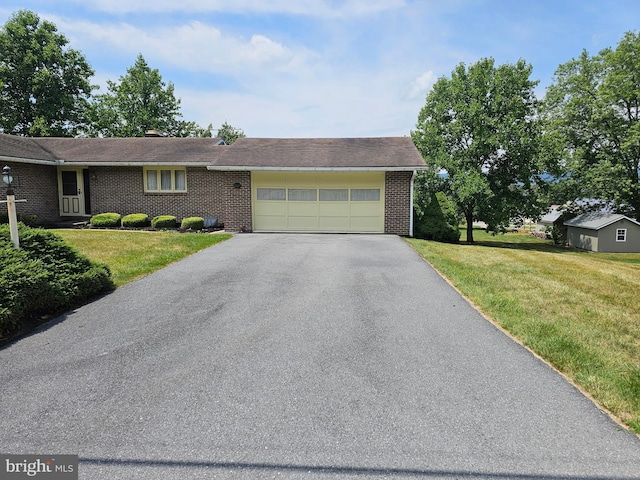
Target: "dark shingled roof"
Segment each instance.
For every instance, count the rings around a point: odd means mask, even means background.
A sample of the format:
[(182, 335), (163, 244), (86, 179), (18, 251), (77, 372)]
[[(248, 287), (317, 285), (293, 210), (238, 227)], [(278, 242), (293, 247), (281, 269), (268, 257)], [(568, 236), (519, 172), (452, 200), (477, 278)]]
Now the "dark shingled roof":
[(19, 159), (25, 159), (55, 163), (56, 157), (42, 147), (31, 138), (4, 134), (0, 134), (0, 156), (5, 157), (9, 157)]
[(294, 139), (274, 138), (241, 138), (228, 148), (224, 152), (209, 168), (214, 169), (227, 169), (232, 166), (248, 170), (255, 169), (281, 168), (286, 169), (359, 168), (366, 169), (371, 168), (409, 170), (426, 166), (421, 155), (409, 137), (380, 137), (378, 138), (298, 138)]
[(57, 159), (62, 160), (66, 164), (97, 165), (120, 164), (193, 164), (206, 165), (212, 163), (222, 153), (221, 149), (228, 147), (217, 145), (220, 139), (210, 138), (141, 137), (127, 138), (59, 138), (50, 137), (33, 139), (41, 147), (51, 152)]
[(0, 157), (45, 161), (94, 166), (107, 165), (142, 165), (165, 164), (202, 165), (214, 170), (291, 169), (311, 170), (316, 169), (350, 169), (409, 170), (425, 167), (424, 160), (410, 138), (405, 137), (355, 138), (302, 138), (298, 139), (264, 138), (242, 138), (230, 146), (218, 145), (219, 139), (205, 138), (164, 138), (148, 137), (124, 138), (63, 138), (51, 137), (29, 138), (0, 134)]

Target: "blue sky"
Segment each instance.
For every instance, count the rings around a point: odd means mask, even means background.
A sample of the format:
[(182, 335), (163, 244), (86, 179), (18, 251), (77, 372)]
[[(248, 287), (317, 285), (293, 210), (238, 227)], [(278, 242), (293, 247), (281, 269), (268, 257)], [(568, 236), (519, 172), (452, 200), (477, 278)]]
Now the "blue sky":
[(640, 2), (634, 0), (170, 0), (4, 0), (0, 8), (0, 21), (3, 25), (16, 10), (28, 9), (53, 22), (70, 41), (70, 46), (81, 51), (95, 70), (94, 84), (105, 87), (107, 79), (117, 81), (141, 53), (152, 68), (157, 68), (165, 82), (173, 82), (185, 119), (216, 128), (226, 121), (252, 137), (353, 137), (410, 135), (430, 87), (438, 77), (448, 76), (459, 62), (469, 65), (484, 57), (493, 57), (497, 64), (512, 63), (522, 58), (533, 65), (533, 79), (541, 81), (536, 93), (542, 98), (557, 66), (579, 55), (584, 48), (593, 54), (607, 47), (615, 47), (625, 32), (640, 29)]

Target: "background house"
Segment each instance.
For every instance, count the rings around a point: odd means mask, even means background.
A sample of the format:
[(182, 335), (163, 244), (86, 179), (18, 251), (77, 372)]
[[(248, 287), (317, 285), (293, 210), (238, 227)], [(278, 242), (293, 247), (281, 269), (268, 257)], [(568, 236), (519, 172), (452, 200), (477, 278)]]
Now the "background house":
[(590, 212), (576, 217), (563, 223), (567, 228), (567, 241), (570, 245), (580, 249), (598, 252), (640, 253), (640, 223), (624, 215), (599, 212)]
[(222, 145), (218, 139), (202, 138), (29, 138), (0, 134), (0, 161), (8, 165), (23, 180), (16, 195), (29, 201), (18, 206), (18, 213), (35, 215), (42, 224), (56, 223), (62, 219), (87, 218), (96, 213), (113, 212), (122, 214), (145, 213), (151, 217), (161, 215), (216, 217), (230, 231), (370, 232), (412, 235), (413, 173), (426, 165), (409, 137), (340, 139), (241, 139), (230, 146)]

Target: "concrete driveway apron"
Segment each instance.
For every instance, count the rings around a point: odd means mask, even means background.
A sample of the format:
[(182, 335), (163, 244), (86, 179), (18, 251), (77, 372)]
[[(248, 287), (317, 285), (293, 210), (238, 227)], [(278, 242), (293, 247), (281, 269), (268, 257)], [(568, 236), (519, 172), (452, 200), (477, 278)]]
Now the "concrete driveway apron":
[(360, 478), (617, 479), (640, 478), (640, 440), (619, 427), (559, 375), (485, 320), (399, 237), (378, 235), (276, 235), (246, 234), (207, 249), (64, 316), (48, 328), (1, 350), (0, 452), (80, 455), (80, 479), (288, 478)]

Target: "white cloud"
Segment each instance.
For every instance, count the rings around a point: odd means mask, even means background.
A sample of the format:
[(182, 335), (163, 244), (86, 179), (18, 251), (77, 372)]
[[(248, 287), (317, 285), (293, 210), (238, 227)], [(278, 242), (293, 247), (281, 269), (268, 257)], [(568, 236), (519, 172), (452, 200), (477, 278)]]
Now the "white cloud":
[(406, 99), (411, 100), (418, 98), (422, 98), (432, 87), (435, 83), (437, 79), (433, 71), (430, 70), (424, 73), (415, 79), (410, 86), (406, 94)]
[(283, 14), (300, 15), (331, 18), (347, 18), (377, 14), (384, 11), (396, 9), (406, 5), (406, 0), (343, 0), (338, 2), (329, 0), (223, 0), (155, 0), (152, 4), (147, 0), (72, 0), (88, 8), (110, 13), (169, 12), (214, 12)]
[(299, 47), (295, 52), (281, 43), (273, 40), (264, 35), (255, 34), (249, 39), (226, 34), (213, 26), (197, 21), (193, 21), (185, 25), (174, 27), (148, 27), (144, 29), (125, 23), (100, 24), (91, 22), (72, 22), (62, 19), (55, 19), (56, 24), (73, 40), (73, 44), (81, 45), (80, 49), (90, 57), (91, 49), (110, 50), (113, 54), (132, 58), (140, 52), (148, 62), (150, 60), (177, 67), (186, 71), (232, 74), (244, 71), (256, 71), (265, 67), (285, 72), (306, 63), (308, 58), (313, 58), (313, 53)]

